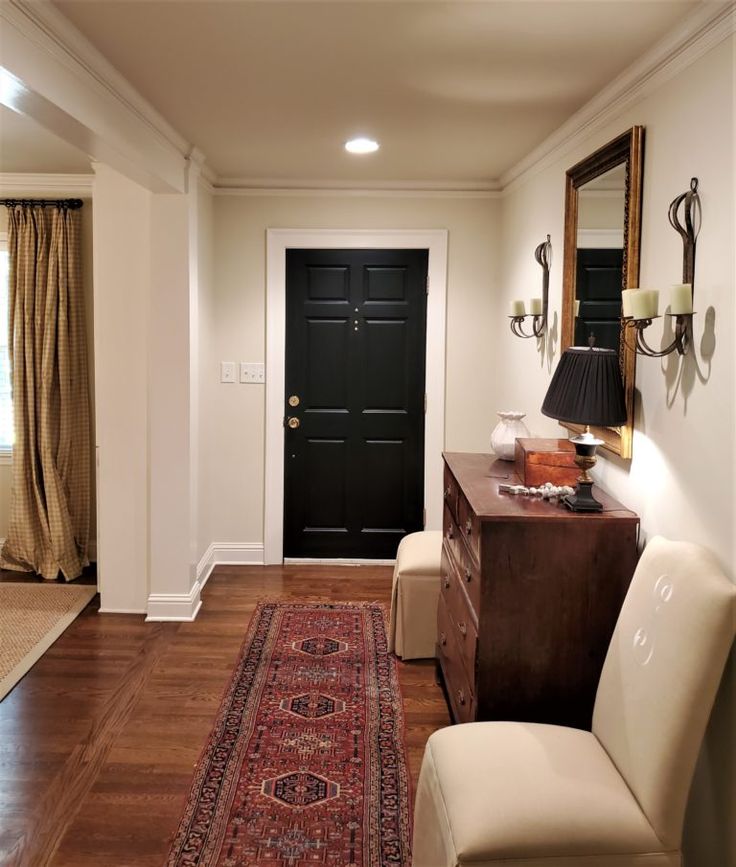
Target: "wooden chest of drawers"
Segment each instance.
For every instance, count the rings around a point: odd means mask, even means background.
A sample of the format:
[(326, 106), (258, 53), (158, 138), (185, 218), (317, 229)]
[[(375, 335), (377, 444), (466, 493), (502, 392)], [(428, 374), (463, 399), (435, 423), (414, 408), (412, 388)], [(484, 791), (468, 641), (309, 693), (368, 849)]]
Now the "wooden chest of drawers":
[(438, 611), (438, 657), (453, 717), (457, 722), (497, 719), (542, 722), (590, 728), (595, 691), (608, 644), (637, 560), (638, 517), (598, 489), (596, 495), (604, 505), (603, 513), (574, 514), (561, 505), (497, 492), (501, 482), (519, 483), (511, 465), (487, 454), (445, 454), (443, 539), (441, 589)]

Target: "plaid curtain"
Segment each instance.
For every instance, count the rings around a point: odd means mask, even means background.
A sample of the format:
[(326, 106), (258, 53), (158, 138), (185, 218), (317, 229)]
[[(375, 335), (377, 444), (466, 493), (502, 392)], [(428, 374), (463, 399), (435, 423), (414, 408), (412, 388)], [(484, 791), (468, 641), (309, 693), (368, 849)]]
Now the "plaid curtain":
[(60, 570), (68, 581), (78, 576), (88, 561), (90, 510), (90, 448), (88, 374), (80, 259), (80, 212), (62, 207), (16, 204), (8, 209), (9, 283), (9, 339), (15, 431), (9, 528), (0, 556), (1, 568), (35, 572), (48, 579), (56, 579)]

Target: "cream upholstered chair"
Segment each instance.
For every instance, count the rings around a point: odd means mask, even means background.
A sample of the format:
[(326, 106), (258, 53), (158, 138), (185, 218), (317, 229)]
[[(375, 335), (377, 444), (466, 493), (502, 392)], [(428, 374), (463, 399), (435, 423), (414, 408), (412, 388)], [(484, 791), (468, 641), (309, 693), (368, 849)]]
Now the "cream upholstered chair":
[(389, 630), (389, 650), (404, 659), (435, 657), (437, 629), (437, 613), (440, 585), (442, 531), (421, 531), (407, 535), (401, 540), (397, 552), (393, 581), (391, 611)]
[(592, 732), (541, 724), (485, 722), (454, 726), (434, 733), (427, 743), (416, 798), (413, 867), (498, 866), (525, 867), (680, 867), (683, 818), (694, 766), (735, 629), (735, 589), (706, 550), (694, 545), (655, 538), (649, 543), (639, 563), (613, 635), (601, 676), (594, 709)]

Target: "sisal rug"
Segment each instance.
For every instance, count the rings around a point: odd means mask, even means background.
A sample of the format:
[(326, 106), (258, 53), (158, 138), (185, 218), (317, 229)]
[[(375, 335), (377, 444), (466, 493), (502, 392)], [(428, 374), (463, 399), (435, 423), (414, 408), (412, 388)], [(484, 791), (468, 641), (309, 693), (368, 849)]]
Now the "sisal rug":
[(97, 592), (95, 586), (30, 583), (0, 583), (0, 701), (7, 694), (82, 611)]
[(383, 608), (378, 605), (264, 603), (257, 607), (211, 734), (197, 766), (184, 813), (167, 863), (168, 867), (378, 867), (410, 864), (410, 794), (403, 739), (403, 713), (395, 660), (388, 655)]

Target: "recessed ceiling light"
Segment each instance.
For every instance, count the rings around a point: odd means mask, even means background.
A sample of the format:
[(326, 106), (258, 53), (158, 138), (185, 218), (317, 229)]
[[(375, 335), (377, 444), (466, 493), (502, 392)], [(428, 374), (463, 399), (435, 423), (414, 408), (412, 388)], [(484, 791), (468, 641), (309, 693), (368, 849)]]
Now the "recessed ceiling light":
[(345, 143), (345, 149), (349, 152), (355, 154), (362, 154), (373, 153), (379, 149), (379, 145), (376, 141), (363, 137), (360, 137), (350, 140)]

